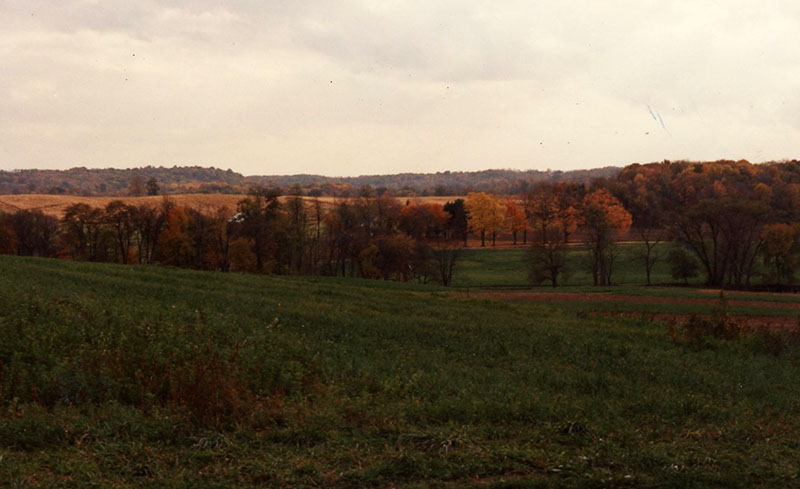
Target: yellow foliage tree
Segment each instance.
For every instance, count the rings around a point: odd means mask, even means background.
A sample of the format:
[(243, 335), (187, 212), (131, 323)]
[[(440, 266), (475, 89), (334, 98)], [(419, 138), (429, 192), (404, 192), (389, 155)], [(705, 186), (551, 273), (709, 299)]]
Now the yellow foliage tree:
[(485, 247), (485, 239), (487, 232), (491, 234), (492, 238), (492, 244), (494, 247), (497, 231), (502, 228), (505, 218), (505, 211), (503, 206), (499, 203), (495, 197), (484, 192), (478, 193), (469, 193), (465, 202), (465, 208), (467, 212), (469, 230), (481, 236), (481, 246)]

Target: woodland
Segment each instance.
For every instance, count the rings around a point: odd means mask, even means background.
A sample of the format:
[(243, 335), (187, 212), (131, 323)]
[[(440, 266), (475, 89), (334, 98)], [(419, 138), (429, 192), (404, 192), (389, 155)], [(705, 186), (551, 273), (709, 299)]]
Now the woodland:
[[(620, 253), (619, 240), (642, 242), (637, 258), (650, 285), (650, 272), (657, 261), (669, 261), (675, 281), (685, 281), (700, 274), (708, 285), (744, 288), (759, 284), (792, 286), (800, 257), (800, 162), (757, 164), (729, 161), (699, 163), (668, 162), (628, 165), (611, 178), (596, 178), (588, 183), (530, 182), (517, 194), (471, 193), (443, 204), (405, 202), (365, 184), (337, 200), (324, 202), (295, 184), (284, 197), (282, 188), (252, 185), (235, 209), (221, 207), (212, 212), (175, 205), (166, 195), (160, 205), (132, 205), (116, 200), (99, 209), (82, 203), (71, 205), (60, 220), (32, 209), (0, 214), (0, 253), (128, 264), (157, 264), (206, 270), (285, 274), (343, 276), (450, 284), (461, 250), (469, 244), (492, 247), (500, 236), (529, 250), (525, 257), (532, 284), (546, 283), (554, 287), (576, 266), (590, 271), (594, 285), (611, 285)], [(578, 246), (587, 252), (579, 264), (568, 259), (568, 249)], [(129, 182), (158, 192), (158, 182)]]
[[(93, 196), (112, 196), (190, 193), (244, 193), (251, 187), (256, 185), (271, 188), (279, 188), (285, 193), (298, 185), (306, 195), (347, 197), (356, 194), (357, 189), (367, 185), (373, 187), (377, 194), (389, 193), (402, 196), (463, 195), (474, 190), (502, 194), (514, 194), (524, 191), (533, 182), (577, 182), (588, 183), (592, 178), (612, 177), (619, 171), (618, 167), (571, 171), (505, 170), (488, 170), (473, 172), (448, 171), (428, 174), (412, 173), (350, 177), (331, 177), (301, 174), (296, 175), (246, 176), (230, 170), (192, 166), (156, 167), (149, 166), (135, 169), (89, 169), (81, 167), (64, 170), (26, 170), (0, 171), (0, 194), (36, 193)], [(158, 188), (147, 187), (149, 181), (157, 182)]]

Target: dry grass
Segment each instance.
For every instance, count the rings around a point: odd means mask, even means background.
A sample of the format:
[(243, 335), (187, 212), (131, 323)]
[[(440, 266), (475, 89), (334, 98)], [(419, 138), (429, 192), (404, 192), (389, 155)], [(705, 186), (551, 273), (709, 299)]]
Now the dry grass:
[[(22, 194), (20, 195), (0, 195), (0, 210), (10, 211), (25, 210), (40, 210), (45, 213), (57, 217), (61, 217), (68, 206), (77, 203), (84, 203), (94, 207), (105, 207), (110, 201), (121, 200), (128, 204), (138, 205), (143, 204), (158, 205), (163, 201), (164, 196), (124, 197), (86, 197), (69, 195)], [(237, 204), (245, 196), (233, 194), (178, 194), (168, 196), (177, 204), (203, 210), (217, 209), (223, 207), (235, 209)]]
[[(40, 210), (46, 214), (60, 218), (69, 205), (77, 203), (84, 203), (94, 207), (103, 207), (113, 200), (121, 200), (128, 204), (138, 205), (143, 204), (159, 205), (164, 197), (160, 196), (126, 197), (107, 196), (103, 197), (88, 197), (69, 195), (25, 194), (17, 195), (0, 195), (0, 211), (15, 212), (19, 210)], [(176, 204), (204, 211), (210, 211), (225, 207), (229, 209), (235, 209), (238, 202), (247, 196), (240, 194), (175, 194), (169, 196)], [(442, 204), (460, 197), (398, 197), (397, 200), (404, 204), (407, 200), (414, 204), (434, 202)], [(328, 206), (334, 202), (334, 197), (319, 197), (319, 201)], [(340, 201), (341, 197), (335, 200)]]

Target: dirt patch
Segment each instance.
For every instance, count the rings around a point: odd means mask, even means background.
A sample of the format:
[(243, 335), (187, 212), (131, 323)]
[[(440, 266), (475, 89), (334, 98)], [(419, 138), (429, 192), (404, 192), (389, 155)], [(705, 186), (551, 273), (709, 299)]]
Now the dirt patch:
[[(553, 292), (549, 293), (535, 292), (471, 292), (468, 297), (478, 297), (509, 300), (531, 301), (544, 302), (550, 301), (569, 302), (600, 302), (623, 303), (670, 304), (699, 305), (714, 307), (719, 305), (719, 299), (664, 297), (651, 297), (596, 293), (567, 293)], [(728, 307), (754, 307), (771, 308), (785, 310), (800, 310), (800, 303), (748, 300), (726, 299)], [(460, 295), (467, 295), (465, 292)]]

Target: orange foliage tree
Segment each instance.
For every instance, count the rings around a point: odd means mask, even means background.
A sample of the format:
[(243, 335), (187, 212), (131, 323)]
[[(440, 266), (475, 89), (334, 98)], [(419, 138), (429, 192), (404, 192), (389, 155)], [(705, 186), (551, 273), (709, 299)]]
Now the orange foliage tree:
[(517, 244), (518, 233), (527, 231), (531, 229), (528, 220), (525, 210), (520, 206), (514, 200), (508, 199), (504, 204), (507, 227), (511, 230), (513, 238), (513, 244)]
[(176, 266), (187, 266), (190, 262), (192, 249), (190, 239), (188, 232), (189, 222), (189, 218), (186, 211), (183, 207), (177, 206), (170, 209), (167, 214), (166, 225), (159, 237), (159, 247), (161, 252), (161, 256), (164, 264)]
[(433, 203), (425, 203), (415, 205), (411, 204), (403, 207), (400, 214), (400, 228), (407, 234), (415, 239), (433, 239), (441, 237), (446, 231), (447, 224), (450, 218), (450, 214), (446, 212), (441, 204)]
[(583, 214), (586, 243), (589, 249), (588, 260), (587, 264), (592, 274), (594, 285), (611, 285), (613, 265), (618, 253), (614, 245), (616, 236), (627, 231), (632, 223), (632, 216), (624, 207), (620, 201), (605, 189), (599, 189), (585, 196)]

